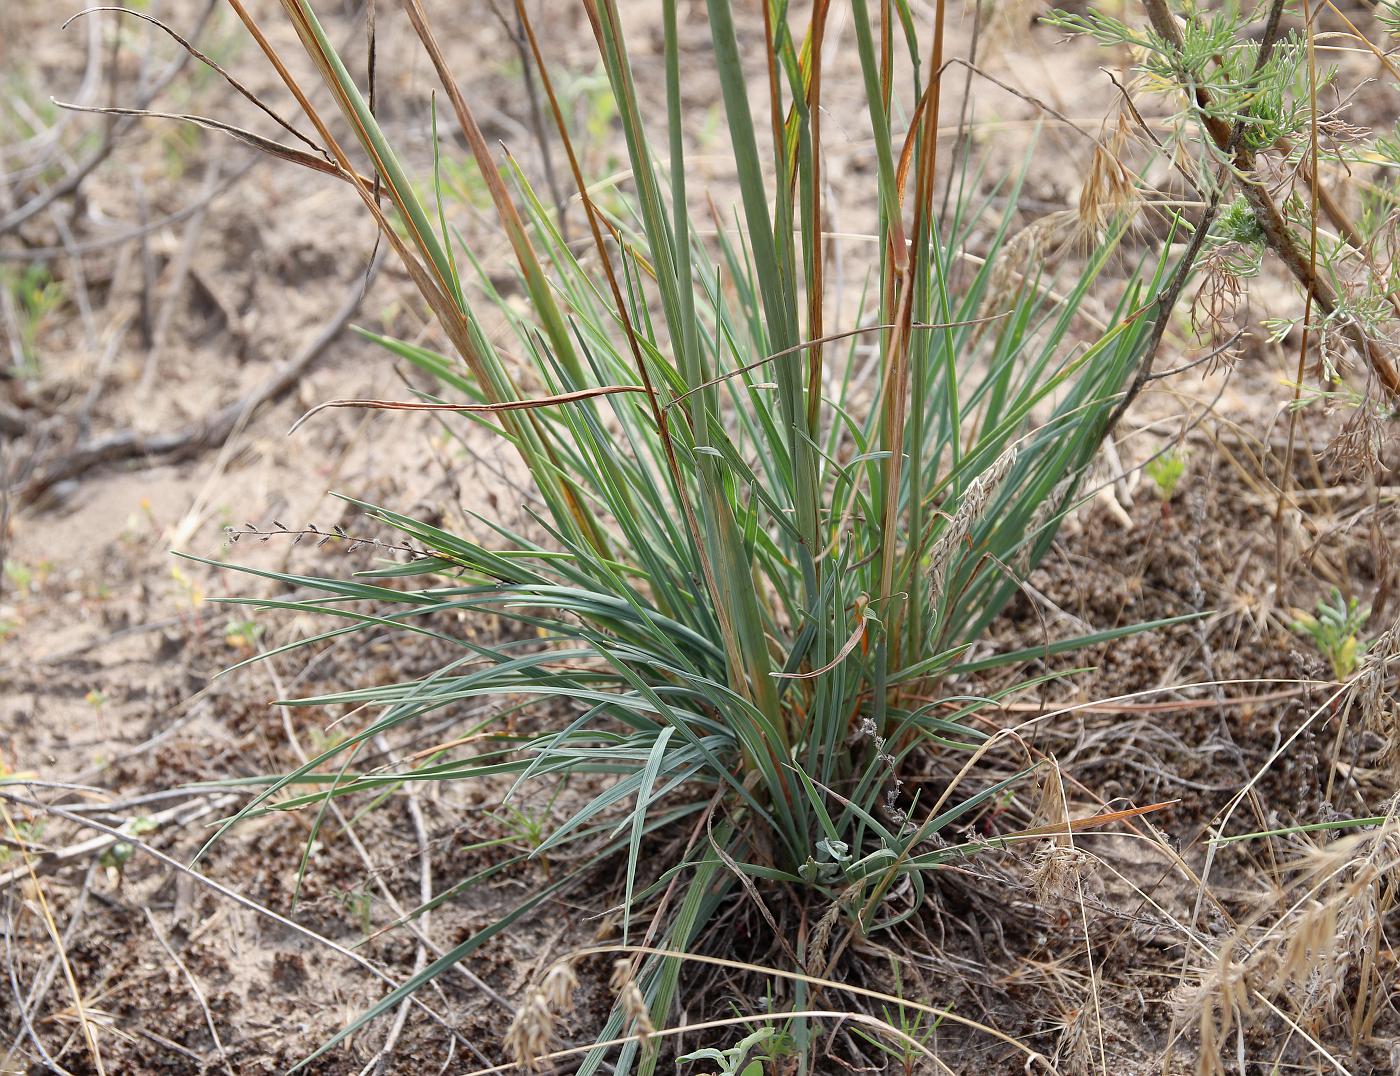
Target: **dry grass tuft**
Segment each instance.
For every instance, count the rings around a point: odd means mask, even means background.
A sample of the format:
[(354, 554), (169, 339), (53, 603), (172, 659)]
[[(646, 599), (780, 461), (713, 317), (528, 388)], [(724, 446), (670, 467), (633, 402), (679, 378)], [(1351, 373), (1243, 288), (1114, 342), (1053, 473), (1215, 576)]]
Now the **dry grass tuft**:
[(1194, 979), (1178, 988), (1172, 1000), (1179, 1028), (1195, 1025), (1200, 1037), (1198, 1071), (1207, 1074), (1224, 1073), (1222, 1058), (1233, 1035), (1242, 1040), (1246, 1028), (1272, 1011), (1305, 1035), (1318, 1039), (1339, 1026), (1349, 1035), (1354, 1048), (1370, 1036), (1391, 986), (1383, 980), (1384, 922), (1400, 903), (1400, 833), (1392, 802), (1387, 823), (1375, 829), (1309, 849), (1289, 870), (1292, 877), (1282, 891), (1283, 908), (1275, 901), (1270, 912), (1232, 934), (1213, 952), (1213, 961), (1198, 967)]
[(1040, 800), (1035, 813), (1036, 825), (1063, 827), (1063, 831), (1054, 833), (1032, 856), (1033, 863), (1030, 880), (1040, 902), (1053, 902), (1077, 898), (1080, 893), (1084, 869), (1091, 860), (1090, 855), (1075, 847), (1070, 824), (1070, 814), (1062, 777), (1058, 765), (1052, 761), (1043, 780)]
[(1384, 741), (1379, 760), (1394, 772), (1400, 775), (1400, 703), (1390, 686), (1389, 668), (1400, 660), (1400, 614), (1390, 627), (1371, 642), (1355, 676), (1349, 686), (1352, 701), (1359, 707), (1365, 727), (1377, 733)]

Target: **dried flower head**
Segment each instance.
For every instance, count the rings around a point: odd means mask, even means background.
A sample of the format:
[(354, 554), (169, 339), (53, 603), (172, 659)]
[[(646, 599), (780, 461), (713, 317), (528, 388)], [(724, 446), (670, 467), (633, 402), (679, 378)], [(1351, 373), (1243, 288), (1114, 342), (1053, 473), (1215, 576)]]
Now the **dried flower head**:
[(574, 1007), (573, 995), (578, 986), (578, 981), (570, 963), (563, 960), (550, 968), (544, 979), (541, 990), (551, 1011), (556, 1012), (572, 1012)]
[[(1201, 281), (1190, 306), (1191, 329), (1198, 337), (1217, 343), (1224, 341), (1238, 325), (1244, 300), (1244, 280), (1258, 271), (1257, 262), (1252, 260), (1252, 248), (1235, 241), (1227, 241), (1205, 251), (1198, 260), (1197, 273)], [(1207, 366), (1209, 372), (1221, 367), (1232, 368), (1240, 352), (1239, 344), (1223, 346)]]
[(634, 978), (632, 962), (626, 958), (619, 958), (614, 963), (610, 983), (611, 987), (618, 995), (618, 1002), (626, 1020), (632, 1021), (634, 1033), (645, 1043), (656, 1033), (645, 998)]
[(1090, 1003), (1085, 1003), (1066, 1014), (1053, 1058), (1062, 1071), (1078, 1073), (1094, 1071), (1092, 1046), (1095, 1030), (1095, 1007)]
[(558, 1014), (572, 1012), (574, 1005), (573, 995), (579, 983), (569, 961), (561, 961), (550, 968), (541, 983), (528, 991), (523, 1004), (519, 1008), (504, 1037), (504, 1045), (509, 1056), (526, 1071), (534, 1071), (541, 1056), (547, 1053), (553, 1040)]
[(1016, 458), (1016, 450), (1014, 444), (1000, 455), (982, 472), (970, 481), (962, 496), (957, 509), (934, 544), (930, 552), (929, 579), (930, 604), (936, 606), (945, 591), (947, 574), (955, 552), (966, 542), (974, 523), (980, 519), (986, 510), (992, 495), (1013, 466)]
[(1067, 508), (1065, 502), (1079, 480), (1080, 472), (1074, 471), (1062, 478), (1036, 507), (1025, 528), (1026, 539), (1017, 552), (1016, 565), (1019, 571), (1028, 572), (1036, 545), (1041, 536), (1041, 532), (1051, 525)]
[[(1025, 284), (1037, 275), (1048, 251), (1060, 247), (1075, 229), (1075, 216), (1067, 211), (1059, 211), (1040, 217), (1015, 233), (1004, 244), (998, 254), (980, 310), (982, 316), (991, 318), (1003, 313), (1011, 306)], [(978, 337), (998, 323), (989, 321), (975, 328), (974, 335)]]
[(630, 981), (623, 990), (620, 1000), (624, 1013), (633, 1024), (634, 1030), (643, 1043), (647, 1043), (656, 1031), (650, 1017), (650, 1013), (640, 989), (635, 981)]
[(1136, 211), (1140, 198), (1131, 174), (1121, 161), (1129, 140), (1129, 130), (1126, 117), (1120, 113), (1112, 132), (1101, 137), (1096, 141), (1087, 177), (1081, 190), (1077, 211), (1079, 237), (1091, 246), (1116, 222), (1127, 218)]
[(1386, 434), (1385, 427), (1371, 401), (1363, 400), (1346, 420), (1338, 434), (1327, 447), (1325, 458), (1336, 467), (1343, 476), (1352, 480), (1361, 480), (1379, 473)]
[(819, 975), (824, 973), (826, 956), (832, 934), (844, 908), (859, 897), (862, 888), (859, 882), (845, 889), (824, 913), (813, 930), (808, 947), (807, 966), (812, 973)]
[(547, 1053), (554, 1034), (555, 1016), (543, 989), (535, 988), (527, 993), (524, 1003), (519, 1007), (504, 1037), (503, 1044), (507, 1053), (524, 1071), (531, 1072), (538, 1070), (539, 1057)]
[(1031, 883), (1039, 899), (1043, 901), (1071, 899), (1077, 895), (1084, 869), (1089, 862), (1088, 854), (1077, 848), (1065, 845), (1050, 844), (1034, 853), (1034, 863), (1030, 876)]

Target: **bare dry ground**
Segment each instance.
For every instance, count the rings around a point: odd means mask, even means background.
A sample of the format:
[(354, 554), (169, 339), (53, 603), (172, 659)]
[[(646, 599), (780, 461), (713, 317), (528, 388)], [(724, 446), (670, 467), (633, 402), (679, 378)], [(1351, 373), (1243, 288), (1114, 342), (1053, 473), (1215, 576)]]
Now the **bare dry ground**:
[[(0, 262), (10, 360), (0, 393), (6, 499), (0, 621), (0, 770), (29, 780), (12, 787), (58, 811), (6, 802), (0, 846), (4, 982), (0, 984), (0, 1070), (132, 1073), (283, 1072), (383, 992), (369, 965), (396, 981), (515, 904), (529, 879), (510, 875), (433, 910), (414, 934), (377, 928), (511, 848), (522, 819), (499, 809), (498, 788), (426, 789), (327, 820), (308, 847), (313, 820), (303, 812), (263, 817), (231, 832), (202, 860), (201, 879), (105, 833), (116, 826), (178, 863), (188, 863), (239, 793), (191, 784), (286, 771), (337, 735), (344, 713), (271, 708), (270, 700), (424, 673), (434, 667), (433, 647), (372, 640), (219, 674), (234, 662), (312, 631), (314, 624), (208, 601), (212, 594), (265, 594), (260, 583), (170, 554), (314, 570), (366, 555), (282, 539), (227, 545), (225, 526), (357, 527), (333, 490), (470, 528), (469, 509), (513, 516), (519, 499), (490, 440), (467, 452), (418, 415), (330, 410), (288, 438), (296, 417), (330, 397), (402, 397), (401, 372), (346, 322), (434, 343), (434, 331), (395, 264), (366, 277), (376, 243), (350, 191), (212, 133), (155, 120), (119, 121), (53, 110), (48, 99), (135, 104), (166, 80), (150, 107), (257, 123), (249, 107), (150, 27), (97, 14), (61, 30), (62, 4), (0, 8)], [(1079, 513), (986, 644), (997, 648), (1192, 611), (1208, 617), (1073, 658), (1088, 669), (1006, 709), (1030, 749), (1059, 761), (1069, 814), (1173, 801), (1146, 822), (1082, 841), (1089, 858), (1058, 889), (1031, 858), (990, 851), (950, 879), (921, 923), (855, 954), (850, 977), (889, 990), (896, 947), (900, 990), (1001, 1030), (1071, 1072), (1188, 1072), (1249, 967), (1257, 1022), (1205, 1046), (1230, 1071), (1394, 1071), (1393, 851), (1335, 842), (1311, 854), (1350, 896), (1291, 911), (1303, 844), (1205, 845), (1228, 809), (1233, 833), (1380, 812), (1395, 785), (1379, 739), (1331, 706), (1323, 662), (1286, 623), (1330, 586), (1377, 598), (1377, 626), (1394, 618), (1378, 536), (1395, 525), (1393, 484), (1362, 489), (1323, 461), (1337, 418), (1308, 413), (1287, 466), (1292, 497), (1280, 515), (1291, 346), (1254, 337), (1236, 362), (1160, 382), (1135, 406), (1102, 470), (1112, 478), (1178, 441), (1188, 466), (1174, 498), (1129, 475)], [(1033, 134), (1043, 148), (1019, 205), (1024, 223), (1075, 206), (1090, 149), (1065, 118), (1093, 131), (1119, 101), (1102, 67), (1126, 62), (1034, 24), (1035, 8), (1012, 6), (982, 27), (982, 64), (1030, 100), (975, 78), (974, 140), (991, 176), (1018, 169)], [(608, 935), (609, 878), (547, 908), (438, 981), (400, 1021), (381, 1021), (311, 1067), (311, 1072), (463, 1072), (502, 1060), (501, 1034), (525, 985), (558, 953)], [(434, 5), (455, 66), (497, 136), (538, 176), (541, 163), (508, 29), (486, 2)], [(379, 23), (380, 98), (385, 121), (422, 162), (430, 159), (430, 74), (387, 4)], [(261, 93), (273, 82), (223, 6), (180, 0), (157, 12)], [(857, 130), (832, 138), (830, 175), (840, 227), (856, 233), (873, 210), (873, 165)], [(567, 4), (549, 34), (582, 118), (599, 105), (587, 21)], [(1020, 1072), (1024, 1058), (995, 1038), (947, 1025), (929, 1041), (955, 1072)], [(373, 751), (400, 758), (462, 734), (474, 715), (458, 713)], [(600, 961), (565, 1035), (587, 1042), (611, 1003)], [(765, 984), (737, 979), (697, 998), (689, 1016), (761, 1004)], [(830, 1070), (903, 1071), (835, 1027)], [(363, 65), (362, 25), (347, 5), (326, 5), (328, 24)], [(716, 86), (689, 79), (697, 130), (716, 121)], [(600, 111), (590, 172), (616, 163), (617, 137)], [(1255, 317), (1292, 302), (1288, 289), (1266, 277), (1254, 293)], [(638, 66), (646, 92), (659, 93), (659, 31)], [(492, 261), (503, 243), (470, 211), (463, 225)], [(1269, 1014), (1303, 995), (1318, 1019), (1303, 1024)], [(655, 18), (651, 3), (625, 5), (639, 30)], [(1357, 107), (1379, 122), (1392, 104), (1365, 96)], [(741, 934), (740, 949), (761, 963), (766, 940)], [(967, 50), (972, 20), (960, 9), (954, 45)], [(834, 95), (852, 68), (843, 60), (828, 78)], [(525, 815), (567, 807), (524, 802)], [(1374, 1008), (1353, 1021), (1357, 996)]]

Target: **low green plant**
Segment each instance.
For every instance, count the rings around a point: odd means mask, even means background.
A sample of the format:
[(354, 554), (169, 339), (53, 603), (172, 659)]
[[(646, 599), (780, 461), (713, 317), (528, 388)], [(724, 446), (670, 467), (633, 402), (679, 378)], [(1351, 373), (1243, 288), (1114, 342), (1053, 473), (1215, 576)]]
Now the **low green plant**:
[[(128, 841), (117, 840), (110, 845), (99, 855), (99, 864), (115, 878), (120, 879), (126, 866), (136, 854), (136, 847)], [(139, 816), (126, 827), (126, 831), (134, 837), (141, 837), (158, 829), (159, 823), (147, 816)]]
[[(930, 1051), (928, 1045), (943, 1022), (942, 1017), (935, 1017), (911, 1008), (901, 1003), (893, 1006), (883, 1005), (880, 1015), (884, 1023), (900, 1032), (902, 1037), (894, 1041), (879, 1036), (859, 1027), (852, 1027), (851, 1032), (879, 1052), (891, 1058), (906, 1076), (911, 1076), (918, 1071), (922, 1056)], [(891, 960), (891, 971), (894, 983), (893, 993), (902, 1000), (905, 995), (903, 979), (898, 962)]]
[(8, 865), (13, 858), (19, 858), (18, 853), (27, 845), (39, 843), (44, 834), (44, 825), (42, 819), (29, 822), (14, 822), (8, 827), (10, 842), (0, 843), (0, 865)]
[(362, 936), (369, 937), (373, 929), (373, 920), (374, 900), (367, 886), (343, 892), (340, 897), (343, 908), (356, 920)]
[(1155, 456), (1147, 462), (1144, 469), (1147, 476), (1153, 483), (1157, 493), (1162, 501), (1171, 501), (1186, 473), (1185, 453), (1180, 450), (1169, 450)]
[(235, 649), (251, 652), (255, 651), (263, 634), (263, 627), (254, 620), (229, 618), (224, 629), (224, 638), (226, 643)]
[[(433, 184), (414, 183), (306, 0), (283, 0), (287, 17), (380, 182), (365, 182), (253, 17), (240, 14), (296, 93), (336, 175), (353, 185), (440, 325), (449, 350), (369, 335), (438, 382), (435, 395), (393, 406), (459, 411), (517, 452), (534, 485), (521, 528), (478, 516), (466, 534), (347, 497), (346, 502), (415, 551), (348, 578), (239, 568), (288, 587), (286, 596), (237, 602), (340, 620), (322, 634), (267, 651), (276, 655), (368, 630), (436, 640), (460, 655), (421, 679), (281, 701), (289, 707), (349, 707), (342, 735), (293, 772), (273, 777), (219, 833), (242, 819), (412, 783), (512, 778), (509, 800), (528, 784), (571, 782), (588, 795), (536, 842), (449, 888), (415, 915), (534, 857), (564, 862), (506, 913), (385, 996), (321, 1048), (328, 1049), (566, 890), (598, 877), (616, 877), (620, 935), (678, 953), (725, 941), (711, 927), (737, 901), (795, 893), (822, 926), (791, 955), (802, 970), (823, 968), (846, 936), (889, 930), (921, 912), (931, 872), (986, 845), (956, 828), (1032, 773), (1030, 764), (985, 779), (973, 763), (995, 747), (975, 716), (1021, 686), (973, 692), (969, 677), (1127, 635), (1129, 626), (996, 654), (969, 653), (1046, 550), (1168, 315), (1186, 266), (1171, 263), (1171, 248), (1129, 249), (1126, 216), (1114, 215), (1080, 268), (1059, 281), (1012, 244), (1020, 176), (985, 184), (969, 158), (939, 158), (941, 23), (928, 43), (905, 8), (852, 0), (865, 129), (876, 162), (874, 241), (846, 253), (846, 279), (866, 279), (857, 295), (831, 286), (821, 76), (828, 4), (817, 3), (799, 36), (786, 5), (765, 6), (767, 35), (741, 39), (729, 0), (708, 0), (709, 50), (722, 90), (736, 204), (712, 206), (704, 233), (692, 219), (694, 184), (682, 98), (680, 5), (661, 2), (665, 114), (647, 116), (614, 2), (587, 0), (629, 164), (628, 180), (589, 185), (546, 64), (539, 65), (592, 244), (567, 243), (513, 158), (493, 156), (416, 0), (406, 5), (513, 251), (523, 303), (505, 297), (447, 220), (439, 143)], [(494, 700), (502, 717), (490, 737), (418, 765), (357, 770), (359, 746), (440, 712)], [(633, 979), (656, 1027), (673, 1015), (683, 961), (655, 953), (638, 958)], [(660, 1054), (634, 1039), (611, 1056), (599, 1046), (578, 1071), (653, 1072)], [(516, 629), (500, 643), (479, 643), (454, 629), (460, 616), (495, 617)], [(939, 795), (909, 794), (900, 778), (911, 766), (947, 768)], [(769, 107), (754, 115), (743, 56), (767, 60)], [(1107, 322), (1080, 316), (1091, 288), (1106, 300)], [(608, 1040), (630, 1025), (621, 1006), (598, 1033)], [(531, 711), (518, 733), (505, 717)]]
[(39, 336), (54, 313), (67, 299), (66, 285), (53, 277), (46, 265), (34, 263), (20, 268), (0, 267), (0, 286), (9, 292), (16, 318), (19, 348), (17, 374), (23, 377), (36, 377), (40, 370)]
[(3, 562), (3, 577), (20, 593), (28, 593), (34, 584), (35, 576), (33, 569), (19, 561), (6, 558)]
[(1360, 637), (1371, 613), (1370, 606), (1361, 606), (1356, 598), (1344, 598), (1340, 590), (1333, 586), (1329, 599), (1320, 599), (1316, 605), (1314, 614), (1300, 614), (1291, 624), (1293, 630), (1310, 638), (1317, 649), (1329, 662), (1335, 681), (1345, 681), (1355, 670), (1366, 648)]
[(678, 1057), (677, 1064), (707, 1061), (717, 1065), (715, 1069), (706, 1072), (704, 1076), (764, 1076), (766, 1063), (792, 1054), (791, 1042), (779, 1028), (765, 1025), (740, 1039), (734, 1046), (726, 1049), (702, 1048)]

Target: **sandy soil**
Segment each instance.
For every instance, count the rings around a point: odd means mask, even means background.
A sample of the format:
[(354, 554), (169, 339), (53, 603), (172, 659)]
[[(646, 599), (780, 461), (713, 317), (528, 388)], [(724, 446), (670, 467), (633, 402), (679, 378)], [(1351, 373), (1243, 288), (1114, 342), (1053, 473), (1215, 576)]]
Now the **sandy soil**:
[[(484, 439), (467, 454), (418, 416), (329, 410), (289, 438), (295, 418), (330, 397), (402, 397), (400, 375), (383, 352), (349, 332), (338, 332), (291, 389), (241, 418), (224, 444), (90, 464), (38, 489), (49, 469), (103, 439), (183, 429), (254, 391), (323, 331), (335, 312), (364, 289), (354, 322), (408, 339), (436, 340), (402, 273), (390, 263), (363, 287), (375, 243), (351, 192), (219, 137), (145, 119), (125, 127), (81, 189), (0, 239), (6, 271), (42, 264), (63, 287), (55, 308), (28, 322), (30, 371), (0, 383), (0, 401), (21, 424), (3, 434), (8, 487), (0, 618), (0, 767), (33, 778), (25, 792), (108, 827), (140, 821), (142, 841), (185, 864), (235, 800), (225, 788), (163, 795), (186, 784), (284, 771), (335, 736), (340, 712), (274, 709), (271, 700), (421, 673), (434, 667), (435, 650), (372, 641), (219, 673), (252, 653), (309, 633), (314, 625), (210, 599), (270, 593), (263, 583), (171, 554), (311, 571), (350, 565), (361, 555), (280, 541), (226, 543), (227, 525), (358, 526), (331, 490), (464, 524), (464, 509), (513, 514), (495, 445)], [(1232, 846), (1208, 857), (1204, 830), (1245, 783), (1257, 781), (1240, 810), (1261, 828), (1377, 809), (1395, 785), (1367, 735), (1330, 719), (1323, 692), (1295, 685), (1326, 670), (1285, 621), (1332, 583), (1363, 594), (1383, 580), (1360, 494), (1317, 463), (1336, 419), (1306, 420), (1291, 468), (1302, 506), (1275, 525), (1269, 455), (1283, 457), (1286, 347), (1251, 342), (1236, 367), (1166, 382), (1137, 405), (1104, 472), (1128, 470), (1176, 438), (1187, 445), (1188, 475), (1172, 501), (1127, 478), (1081, 512), (987, 643), (996, 647), (1191, 611), (1210, 617), (1074, 658), (1092, 669), (1054, 687), (1055, 711), (1027, 730), (1028, 746), (1057, 758), (1076, 809), (1176, 801), (1151, 819), (1193, 872), (1209, 871), (1206, 907), (1159, 846), (1121, 834), (1085, 840), (1097, 860), (1072, 900), (1035, 893), (1027, 861), (992, 852), (941, 893), (935, 915), (902, 938), (906, 987), (1034, 1046), (1068, 1072), (1192, 1071), (1196, 1030), (1173, 1028), (1174, 1007), (1199, 953), (1181, 941), (1181, 923), (1212, 944), (1273, 900), (1252, 853)], [(347, 947), (396, 981), (516, 903), (532, 879), (518, 870), (435, 910), (415, 935), (376, 932), (405, 908), (509, 851), (463, 852), (463, 847), (514, 833), (490, 786), (422, 790), (313, 832), (304, 813), (261, 818), (227, 834), (201, 862), (202, 877), (246, 897), (243, 904), (142, 851), (114, 850), (73, 820), (8, 804), (0, 876), (7, 984), (0, 988), (1, 1071), (95, 1071), (66, 978), (72, 973), (108, 1073), (283, 1072), (381, 994), (375, 976), (324, 941)], [(500, 1035), (524, 986), (559, 951), (606, 935), (607, 878), (530, 919), (423, 995), (435, 1015), (408, 1009), (401, 1032), (385, 1019), (310, 1067), (313, 1072), (458, 1072), (501, 1060)], [(58, 12), (0, 11), (0, 51), (12, 104), (0, 136), (2, 170), (24, 166), (22, 119), (48, 97), (76, 99), (117, 23), (58, 29)], [(1100, 66), (1124, 59), (1058, 40), (1019, 7), (984, 31), (986, 67), (1092, 131), (1117, 100)], [(508, 35), (487, 4), (442, 7), (439, 30), (490, 128), (536, 174), (540, 165)], [(383, 117), (420, 164), (429, 159), (429, 73), (398, 13), (380, 15)], [(1025, 221), (1075, 205), (1089, 150), (1076, 133), (1052, 121), (1021, 203)], [(979, 83), (975, 135), (992, 175), (1018, 167), (1040, 109)], [(855, 131), (831, 138), (829, 174), (840, 230), (858, 231), (872, 212), (873, 163)], [(192, 67), (175, 76), (155, 107), (258, 122), (250, 107)], [(1355, 1045), (1342, 1027), (1309, 1028), (1355, 1072), (1386, 1072), (1397, 1016), (1386, 998), (1374, 1028)], [(118, 57), (117, 100), (131, 100), (179, 51), (133, 23)], [(943, 1027), (931, 1040), (957, 1072), (1020, 1071), (1021, 1059), (991, 1038)], [(199, 41), (262, 93), (272, 79), (220, 4)], [(1331, 1071), (1273, 1022), (1229, 1042), (1252, 1073), (1280, 1055), (1307, 1071)], [(562, 65), (592, 74), (586, 23), (570, 8), (550, 34)], [(608, 1004), (606, 967), (586, 965), (585, 1003), (564, 1033), (586, 1042)], [(61, 169), (99, 145), (104, 120), (67, 117)], [(889, 988), (887, 955), (873, 942), (848, 974)], [(326, 20), (361, 64), (364, 44), (342, 4)], [(374, 750), (400, 755), (451, 737), (452, 724)], [(718, 90), (701, 75), (686, 83), (698, 116), (712, 115)], [(162, 16), (185, 31), (199, 24), (202, 3), (162, 4)], [(649, 3), (625, 5), (641, 40), (660, 48)], [(1256, 314), (1291, 302), (1286, 287), (1267, 278), (1255, 293)], [(502, 245), (479, 212), (463, 224), (494, 258)], [(16, 833), (39, 854), (37, 880), (18, 868)], [(660, 94), (653, 54), (640, 63), (644, 93)], [(1, 218), (37, 189), (13, 182)], [(617, 160), (605, 143), (588, 166), (600, 174)], [(1393, 974), (1394, 953), (1385, 942), (1374, 955), (1382, 974)], [(953, 42), (965, 50), (971, 25), (961, 18)], [(835, 72), (828, 93), (856, 95)], [(1049, 700), (1022, 699), (1017, 721)], [(88, 250), (36, 258), (36, 247)]]

